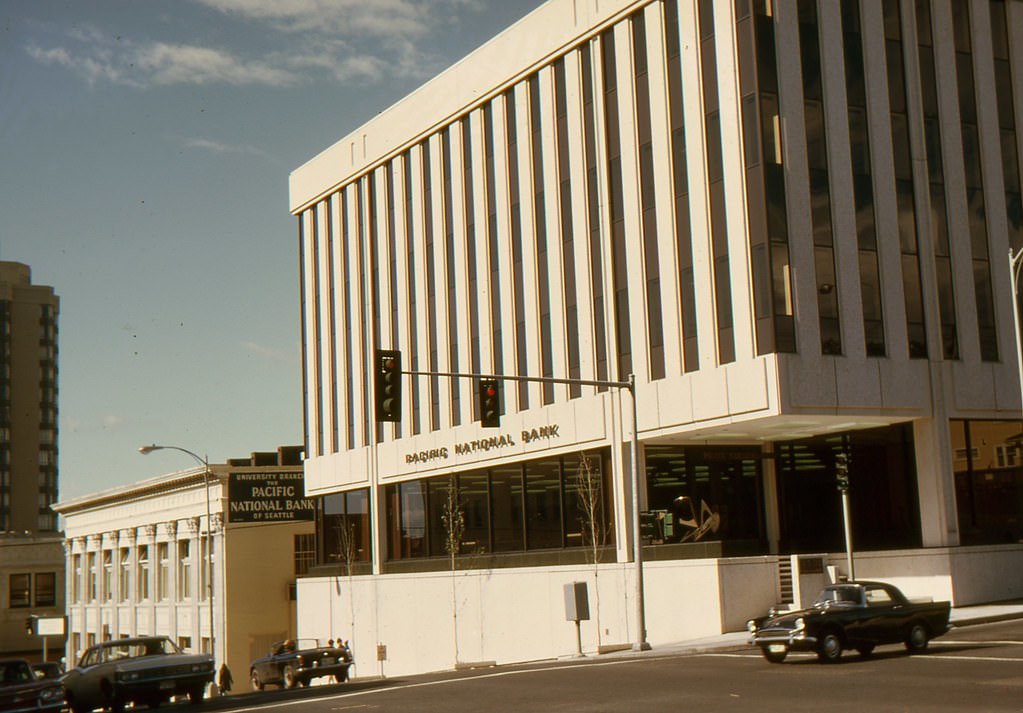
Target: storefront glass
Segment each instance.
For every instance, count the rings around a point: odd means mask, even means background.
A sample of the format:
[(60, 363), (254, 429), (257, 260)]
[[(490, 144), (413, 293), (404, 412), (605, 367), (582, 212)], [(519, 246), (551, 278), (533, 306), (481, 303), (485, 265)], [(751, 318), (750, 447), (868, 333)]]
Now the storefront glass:
[(1023, 430), (1019, 421), (951, 421), (950, 426), (952, 452), (961, 545), (1023, 542)]
[(871, 550), (919, 547), (921, 542), (912, 429), (908, 423), (893, 426), (818, 437), (776, 444), (781, 551), (786, 553), (843, 551), (845, 546), (841, 497), (836, 484), (836, 456), (843, 451), (848, 455), (849, 492), (853, 543), (856, 550)]
[(761, 479), (761, 450), (755, 447), (716, 447), (648, 446), (645, 450), (649, 509), (658, 513), (658, 530), (653, 542), (674, 543), (764, 539), (763, 506)]
[[(573, 455), (386, 486), (389, 550), (391, 560), (448, 556), (445, 544), (451, 532), (445, 522), (453, 485), (462, 518), (462, 530), (458, 550), (461, 555), (520, 552), (589, 546), (596, 532), (601, 545), (613, 539), (613, 527), (610, 515), (611, 490), (605, 453), (587, 455), (588, 470), (581, 467), (581, 455)], [(596, 499), (588, 506), (583, 494), (581, 473), (587, 473), (594, 486), (588, 491)], [(596, 524), (590, 527), (591, 512)]]
[(320, 506), (318, 514), (317, 535), (319, 539), (318, 562), (324, 565), (370, 562), (372, 553), (369, 508), (369, 489), (360, 489), (343, 493), (331, 494), (320, 499)]

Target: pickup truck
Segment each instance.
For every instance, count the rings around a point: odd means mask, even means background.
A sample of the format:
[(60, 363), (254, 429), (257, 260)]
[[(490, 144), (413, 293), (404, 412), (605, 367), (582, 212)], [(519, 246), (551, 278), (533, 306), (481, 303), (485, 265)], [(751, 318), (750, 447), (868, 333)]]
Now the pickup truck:
[(820, 661), (837, 662), (845, 649), (855, 649), (862, 656), (869, 656), (877, 645), (903, 643), (911, 654), (926, 650), (930, 640), (945, 633), (949, 627), (950, 602), (911, 603), (896, 586), (881, 582), (859, 581), (836, 583), (823, 589), (810, 609), (777, 613), (772, 610), (767, 616), (749, 620), (746, 625), (750, 635), (748, 642), (760, 648), (765, 658), (771, 663), (782, 663), (790, 650), (815, 651)]

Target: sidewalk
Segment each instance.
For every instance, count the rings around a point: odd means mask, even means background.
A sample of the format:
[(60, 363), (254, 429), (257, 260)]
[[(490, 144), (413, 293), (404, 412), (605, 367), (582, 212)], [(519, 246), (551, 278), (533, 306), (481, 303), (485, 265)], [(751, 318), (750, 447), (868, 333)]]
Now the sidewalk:
[[(1016, 619), (1023, 619), (1023, 600), (1017, 601), (959, 607), (954, 607), (950, 614), (950, 622), (953, 628), (992, 622)], [(638, 655), (662, 654), (684, 654), (746, 648), (748, 635), (746, 631), (727, 633), (711, 637), (654, 646), (650, 651)], [(630, 650), (609, 655), (611, 656), (637, 655), (637, 653)]]

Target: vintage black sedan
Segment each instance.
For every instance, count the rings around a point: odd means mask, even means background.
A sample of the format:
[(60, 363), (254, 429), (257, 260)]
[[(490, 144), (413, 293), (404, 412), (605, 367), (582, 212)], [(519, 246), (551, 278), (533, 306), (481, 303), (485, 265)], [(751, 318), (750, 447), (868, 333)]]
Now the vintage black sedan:
[(749, 643), (758, 646), (767, 660), (773, 663), (782, 663), (790, 650), (815, 651), (820, 661), (831, 662), (839, 660), (844, 650), (853, 648), (863, 656), (869, 656), (878, 644), (903, 643), (911, 653), (924, 651), (932, 638), (943, 634), (949, 629), (950, 602), (910, 602), (896, 586), (885, 583), (860, 581), (832, 584), (822, 590), (811, 608), (803, 610), (771, 613), (767, 616), (751, 620), (746, 624), (750, 634)]
[(352, 664), (352, 654), (346, 642), (329, 642), (325, 647), (316, 639), (291, 639), (275, 643), (267, 655), (252, 662), (250, 669), (250, 681), (254, 690), (262, 690), (266, 684), (275, 684), (285, 688), (293, 688), (299, 685), (308, 686), (313, 679), (330, 675), (338, 683), (347, 680), (348, 670)]
[(55, 713), (63, 709), (65, 704), (64, 689), (60, 682), (52, 679), (38, 679), (25, 659), (0, 659), (0, 711), (7, 713)]
[(85, 713), (101, 707), (116, 713), (120, 713), (128, 703), (141, 704), (154, 708), (176, 696), (187, 695), (192, 704), (202, 702), (206, 687), (214, 679), (214, 665), (212, 657), (207, 654), (185, 654), (166, 636), (115, 639), (86, 649), (77, 666), (62, 677), (68, 703), (73, 713)]

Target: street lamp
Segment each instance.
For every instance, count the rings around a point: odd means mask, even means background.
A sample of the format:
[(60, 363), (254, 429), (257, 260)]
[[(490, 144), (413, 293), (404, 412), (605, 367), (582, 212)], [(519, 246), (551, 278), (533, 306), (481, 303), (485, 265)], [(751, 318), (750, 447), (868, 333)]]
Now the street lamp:
[(207, 458), (198, 456), (195, 452), (177, 446), (152, 444), (138, 448), (139, 454), (146, 455), (158, 450), (175, 450), (187, 454), (203, 466), (207, 524), (207, 586), (208, 596), (210, 652), (215, 661), (214, 630), (213, 554), (213, 531), (210, 506), (210, 470)]
[(1021, 353), (1021, 331), (1019, 317), (1019, 281), (1023, 267), (1023, 248), (1015, 252), (1010, 248), (1008, 252), (1011, 284), (1013, 293), (1013, 308), (1016, 352), (1020, 378), (1021, 398), (1023, 398), (1023, 353)]

